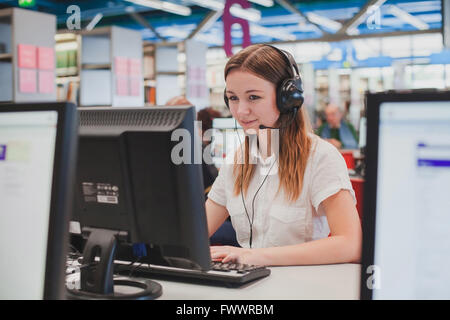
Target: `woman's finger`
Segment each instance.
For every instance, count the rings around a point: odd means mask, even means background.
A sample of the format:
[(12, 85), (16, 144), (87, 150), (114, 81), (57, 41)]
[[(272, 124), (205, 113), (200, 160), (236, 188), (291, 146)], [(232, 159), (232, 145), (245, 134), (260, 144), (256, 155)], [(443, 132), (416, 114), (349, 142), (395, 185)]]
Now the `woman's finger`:
[(211, 254), (211, 259), (215, 260), (219, 260), (219, 261), (226, 257), (228, 254), (228, 252), (216, 252)]
[(231, 253), (227, 255), (222, 259), (223, 264), (224, 263), (231, 262), (238, 262), (239, 260), (239, 258), (237, 254), (235, 253)]

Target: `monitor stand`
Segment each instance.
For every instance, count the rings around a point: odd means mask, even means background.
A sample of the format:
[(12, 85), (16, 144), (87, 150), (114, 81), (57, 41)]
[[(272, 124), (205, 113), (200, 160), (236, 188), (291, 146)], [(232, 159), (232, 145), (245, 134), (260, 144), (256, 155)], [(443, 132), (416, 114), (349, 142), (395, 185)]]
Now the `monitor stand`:
[[(159, 283), (147, 279), (135, 280), (131, 278), (125, 279), (113, 279), (114, 273), (114, 260), (119, 240), (118, 240), (120, 233), (116, 231), (101, 229), (89, 228), (90, 234), (83, 253), (83, 263), (80, 274), (80, 289), (68, 289), (68, 299), (86, 299), (127, 300), (131, 299), (142, 300), (148, 300), (158, 298), (162, 293), (162, 288)], [(129, 287), (135, 291), (138, 287), (138, 292), (129, 294), (125, 293), (120, 293), (114, 290), (114, 286)]]

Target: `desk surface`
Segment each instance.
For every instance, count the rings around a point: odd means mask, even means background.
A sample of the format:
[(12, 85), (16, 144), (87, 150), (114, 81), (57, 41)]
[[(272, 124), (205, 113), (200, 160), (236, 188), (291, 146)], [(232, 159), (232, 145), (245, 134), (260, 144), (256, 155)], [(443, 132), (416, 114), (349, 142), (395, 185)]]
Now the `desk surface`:
[(289, 300), (314, 299), (328, 300), (339, 299), (359, 299), (360, 269), (360, 264), (338, 264), (334, 265), (302, 266), (278, 267), (271, 267), (271, 274), (267, 277), (246, 285), (239, 288), (228, 288), (169, 281), (157, 280), (163, 287), (163, 295), (158, 299), (173, 300)]

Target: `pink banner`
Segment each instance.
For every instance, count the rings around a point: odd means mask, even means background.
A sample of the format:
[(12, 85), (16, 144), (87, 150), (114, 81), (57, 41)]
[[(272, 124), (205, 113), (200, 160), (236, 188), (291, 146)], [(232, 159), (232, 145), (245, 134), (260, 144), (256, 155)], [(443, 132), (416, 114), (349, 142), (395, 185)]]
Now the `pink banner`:
[(54, 72), (52, 71), (39, 71), (38, 75), (39, 83), (39, 92), (48, 94), (54, 92), (55, 84)]
[(38, 47), (37, 51), (38, 55), (38, 69), (45, 70), (54, 70), (55, 68), (55, 57), (54, 50), (53, 48), (45, 47)]
[(233, 56), (232, 49), (232, 44), (231, 29), (233, 24), (240, 24), (243, 32), (242, 49), (250, 45), (251, 45), (251, 41), (249, 28), (249, 24), (247, 20), (235, 17), (231, 15), (230, 10), (231, 6), (235, 4), (239, 5), (244, 9), (250, 8), (250, 3), (246, 0), (227, 0), (224, 8), (223, 15), (224, 44), (224, 49), (227, 57)]
[(36, 71), (37, 70), (27, 69), (19, 69), (19, 91), (22, 93), (36, 93), (37, 86)]
[(35, 69), (37, 66), (36, 51), (36, 47), (32, 45), (20, 44), (18, 46), (18, 67), (21, 68), (26, 68)]

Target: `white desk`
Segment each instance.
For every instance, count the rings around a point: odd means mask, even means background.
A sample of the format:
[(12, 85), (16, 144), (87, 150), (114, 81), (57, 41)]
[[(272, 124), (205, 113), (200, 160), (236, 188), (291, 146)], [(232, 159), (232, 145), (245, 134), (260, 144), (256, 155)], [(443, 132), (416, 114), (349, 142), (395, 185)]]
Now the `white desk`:
[(253, 283), (237, 288), (229, 288), (159, 280), (155, 280), (162, 285), (163, 293), (159, 299), (168, 300), (265, 300), (290, 300), (313, 299), (331, 300), (334, 299), (359, 299), (360, 269), (360, 264), (339, 264), (335, 265), (303, 266), (281, 267), (272, 267), (270, 275)]
[[(204, 285), (164, 280), (154, 280), (162, 286), (163, 294), (158, 300), (269, 300), (333, 300), (337, 299), (348, 300), (354, 300), (359, 299), (360, 291), (360, 264), (336, 264), (334, 265), (302, 266), (278, 267), (271, 267), (271, 274), (267, 277), (242, 286), (238, 288), (229, 288), (220, 286)], [(134, 293), (135, 289), (120, 288), (119, 292), (126, 293)], [(68, 276), (79, 284), (79, 273)]]

